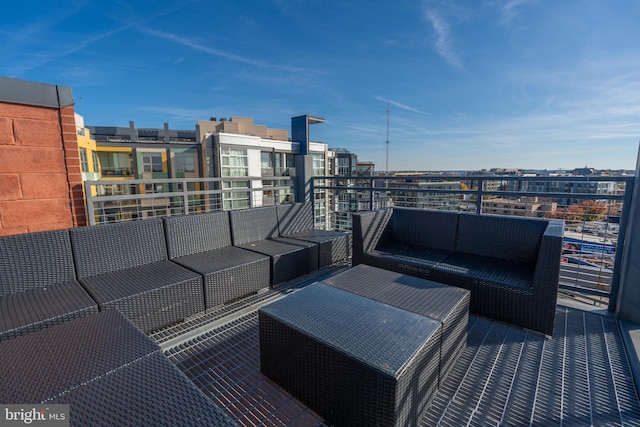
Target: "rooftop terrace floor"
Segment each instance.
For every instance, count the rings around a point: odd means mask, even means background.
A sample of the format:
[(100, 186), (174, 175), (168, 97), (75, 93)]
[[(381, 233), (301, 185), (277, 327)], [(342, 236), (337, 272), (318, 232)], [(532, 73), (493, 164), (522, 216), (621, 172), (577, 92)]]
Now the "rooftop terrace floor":
[[(561, 300), (557, 307), (553, 339), (472, 314), (469, 319), (467, 347), (418, 426), (458, 426), (467, 425), (498, 426), (551, 425), (640, 426), (640, 405), (617, 319), (613, 316), (579, 308), (578, 304), (563, 304)], [(152, 335), (163, 348), (170, 360), (210, 398), (229, 413), (241, 425), (294, 426), (316, 426), (325, 425), (319, 416), (282, 390), (259, 372), (258, 308), (299, 288), (332, 275), (348, 267), (331, 267), (283, 287), (247, 298)]]

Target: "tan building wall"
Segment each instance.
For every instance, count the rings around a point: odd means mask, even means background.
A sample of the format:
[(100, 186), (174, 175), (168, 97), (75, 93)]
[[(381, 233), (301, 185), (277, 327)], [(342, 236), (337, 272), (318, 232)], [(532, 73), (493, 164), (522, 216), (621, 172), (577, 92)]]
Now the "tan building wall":
[(198, 141), (202, 142), (206, 133), (228, 133), (255, 136), (266, 139), (272, 139), (276, 140), (287, 141), (289, 137), (287, 129), (271, 129), (263, 125), (255, 125), (252, 118), (236, 117), (231, 117), (229, 120), (222, 118), (219, 121), (213, 118), (209, 121), (197, 121), (197, 127), (199, 130)]
[(489, 214), (510, 215), (532, 217), (541, 217), (550, 212), (555, 212), (557, 208), (557, 203), (553, 202), (540, 202), (537, 197), (531, 198), (524, 197), (520, 200), (517, 200), (498, 198), (483, 200), (482, 205), (482, 213)]
[[(0, 78), (0, 236), (86, 225), (74, 111), (73, 103), (57, 108), (50, 106), (46, 100), (55, 99), (55, 92), (61, 89), (67, 91), (69, 101), (71, 97), (70, 89), (12, 79)], [(53, 92), (53, 96), (43, 96), (45, 105), (32, 105), (38, 102), (38, 96), (26, 95), (29, 105), (21, 104), (22, 88), (28, 93), (31, 88), (35, 91)]]

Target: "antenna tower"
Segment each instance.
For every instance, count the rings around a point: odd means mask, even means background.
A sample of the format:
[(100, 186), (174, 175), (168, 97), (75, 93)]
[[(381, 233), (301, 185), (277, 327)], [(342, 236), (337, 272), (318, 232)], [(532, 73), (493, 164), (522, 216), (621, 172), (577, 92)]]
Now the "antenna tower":
[(385, 170), (388, 174), (389, 170), (389, 124), (390, 108), (389, 103), (387, 103), (386, 116), (386, 161)]

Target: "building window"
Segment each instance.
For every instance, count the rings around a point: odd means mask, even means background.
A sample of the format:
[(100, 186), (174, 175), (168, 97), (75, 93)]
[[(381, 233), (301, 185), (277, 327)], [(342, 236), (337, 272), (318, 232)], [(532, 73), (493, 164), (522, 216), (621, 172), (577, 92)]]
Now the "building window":
[(161, 193), (164, 192), (164, 184), (159, 183), (161, 184), (145, 184), (144, 189), (145, 187), (145, 194), (157, 193)]
[(270, 152), (261, 152), (261, 168), (265, 169), (266, 168), (272, 168), (272, 157)]
[(80, 148), (79, 153), (80, 153), (81, 171), (87, 173), (85, 172), (89, 172), (88, 161), (87, 151), (86, 148)]
[[(261, 152), (261, 172), (262, 176), (273, 176), (274, 174), (273, 162), (272, 153), (270, 152)], [(278, 173), (279, 175), (279, 170)]]
[[(226, 210), (241, 209), (250, 207), (250, 201), (251, 193), (248, 191), (228, 191), (223, 193), (223, 209)], [(223, 181), (222, 186), (224, 190), (237, 189), (249, 189), (249, 181)]]
[(181, 153), (176, 155), (175, 161), (176, 167), (176, 173), (195, 173), (195, 160), (194, 156), (190, 154)]
[(349, 176), (351, 175), (350, 164), (350, 158), (341, 157), (337, 159), (337, 175), (342, 176)]
[(99, 173), (100, 170), (99, 165), (99, 159), (98, 155), (96, 151), (92, 151), (92, 158), (93, 166), (93, 170), (95, 173)]
[(227, 176), (231, 177), (238, 176), (248, 176), (248, 158), (246, 149), (238, 149), (227, 147), (223, 147), (221, 150), (221, 176)]
[(98, 155), (102, 173), (103, 176), (132, 176), (132, 171), (130, 157), (128, 153), (99, 152)]
[(286, 166), (287, 168), (291, 168), (295, 167), (295, 158), (294, 154), (289, 153), (285, 153), (286, 159)]
[(143, 168), (143, 172), (163, 172), (163, 165), (162, 156), (158, 154), (142, 154)]
[(312, 154), (313, 162), (313, 175), (316, 176), (324, 176), (325, 174), (325, 157), (323, 153), (314, 153)]

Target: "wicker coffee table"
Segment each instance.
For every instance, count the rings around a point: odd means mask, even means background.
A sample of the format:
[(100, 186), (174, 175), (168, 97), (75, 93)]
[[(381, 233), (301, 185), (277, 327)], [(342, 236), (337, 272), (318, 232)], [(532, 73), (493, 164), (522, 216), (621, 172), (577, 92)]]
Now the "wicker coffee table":
[(259, 315), (261, 372), (334, 425), (363, 426), (403, 425), (412, 424), (421, 418), (438, 387), (442, 325), (440, 321), (321, 283), (314, 283), (260, 309)]
[(439, 384), (442, 384), (453, 367), (466, 346), (468, 326), (468, 318), (471, 293), (467, 290), (362, 264), (352, 268), (323, 281), (323, 283), (406, 310), (441, 321), (443, 326), (442, 337), (441, 362)]

